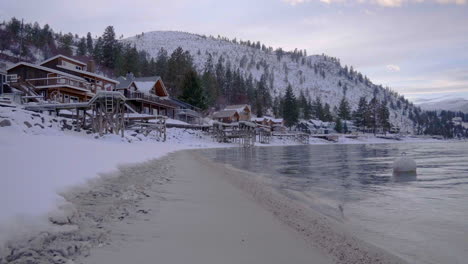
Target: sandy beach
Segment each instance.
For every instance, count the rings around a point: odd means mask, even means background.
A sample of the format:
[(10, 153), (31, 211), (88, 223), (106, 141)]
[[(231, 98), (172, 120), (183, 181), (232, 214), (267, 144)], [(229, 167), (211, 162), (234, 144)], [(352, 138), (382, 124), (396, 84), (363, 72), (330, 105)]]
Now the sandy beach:
[(230, 263), (334, 263), (330, 257), (319, 249), (308, 244), (303, 238), (281, 222), (270, 212), (266, 210), (220, 176), (219, 171), (209, 167), (197, 160), (188, 152), (180, 152), (171, 156), (172, 162), (177, 165), (171, 173), (171, 182), (166, 186), (162, 201), (160, 197), (152, 197), (144, 200), (141, 208), (150, 212), (145, 217), (121, 222), (113, 226), (111, 237), (112, 244), (91, 250), (89, 257), (81, 259), (82, 263)]
[(50, 263), (85, 264), (130, 263), (287, 263), (406, 263), (400, 259), (374, 246), (357, 239), (340, 224), (316, 212), (308, 210), (276, 193), (260, 181), (256, 176), (207, 159), (194, 150), (186, 150), (173, 153), (159, 159), (135, 165), (120, 167), (118, 172), (111, 173), (91, 182), (86, 186), (77, 187), (62, 194), (66, 201), (49, 219), (56, 227), (12, 241), (0, 254), (6, 256), (6, 263)]

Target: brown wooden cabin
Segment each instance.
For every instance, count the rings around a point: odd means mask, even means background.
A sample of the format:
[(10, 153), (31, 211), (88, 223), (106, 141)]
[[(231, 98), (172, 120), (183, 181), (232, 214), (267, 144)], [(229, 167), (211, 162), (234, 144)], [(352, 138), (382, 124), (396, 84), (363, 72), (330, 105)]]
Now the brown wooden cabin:
[(64, 103), (85, 101), (95, 95), (91, 92), (90, 85), (86, 80), (80, 77), (56, 70), (38, 65), (22, 62), (21, 62), (8, 69), (8, 75), (14, 75), (18, 81), (18, 85), (25, 82), (30, 85), (33, 85), (37, 93), (44, 96), (45, 99)]
[(159, 76), (145, 77), (134, 77), (133, 74), (129, 74), (125, 77), (119, 77), (118, 79), (119, 83), (116, 88), (116, 90), (122, 92), (127, 99), (127, 103), (136, 111), (143, 114), (160, 115), (164, 115), (175, 119), (175, 110), (177, 107), (170, 99), (166, 88), (162, 80)]
[(217, 121), (225, 123), (229, 123), (241, 121), (239, 113), (238, 114), (237, 110), (221, 110), (223, 111), (215, 112), (213, 115), (213, 119)]
[(87, 64), (71, 58), (67, 57), (63, 55), (57, 55), (42, 62), (40, 65), (49, 68), (53, 69), (73, 75), (80, 77), (84, 79), (91, 84), (90, 88), (93, 93), (95, 93), (98, 91), (115, 91), (116, 86), (119, 82), (115, 80), (108, 78), (98, 74), (94, 73), (95, 69), (93, 60)]
[(8, 75), (12, 75), (17, 82), (12, 86), (22, 87), (27, 86), (44, 97), (44, 99), (63, 103), (87, 101), (99, 91), (105, 90), (108, 91), (113, 91), (119, 82), (86, 70), (89, 68), (94, 71), (94, 64), (90, 63), (89, 65), (83, 62), (61, 55), (57, 55), (38, 64), (40, 65), (23, 62), (18, 63), (8, 69)]
[(250, 121), (251, 119), (251, 109), (250, 105), (245, 104), (243, 105), (230, 105), (226, 106), (224, 110), (236, 110), (239, 116), (239, 121)]

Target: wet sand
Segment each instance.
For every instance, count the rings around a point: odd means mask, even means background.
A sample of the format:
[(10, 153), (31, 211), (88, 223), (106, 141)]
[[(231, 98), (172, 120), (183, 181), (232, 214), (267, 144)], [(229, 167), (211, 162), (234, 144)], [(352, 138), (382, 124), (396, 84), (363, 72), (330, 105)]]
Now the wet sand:
[(357, 239), (340, 224), (316, 212), (300, 207), (301, 205), (279, 194), (261, 182), (261, 178), (225, 165), (212, 162), (195, 151), (179, 151), (160, 159), (133, 166), (120, 168), (117, 174), (109, 175), (93, 182), (88, 186), (75, 189), (63, 194), (66, 201), (61, 212), (56, 212), (49, 217), (55, 228), (37, 233), (12, 241), (5, 247), (0, 249), (0, 263), (38, 263), (95, 264), (160, 263), (169, 264), (192, 263), (197, 264), (228, 263), (315, 263), (319, 264), (340, 263), (406, 263), (400, 259), (374, 246)]
[(180, 152), (173, 155), (174, 169), (171, 173), (171, 183), (167, 184), (161, 202), (161, 197), (152, 197), (144, 200), (141, 208), (150, 212), (145, 218), (122, 222), (113, 226), (111, 244), (91, 250), (89, 257), (82, 259), (83, 263), (93, 264), (120, 263), (204, 263), (322, 263), (334, 263), (331, 257), (321, 250), (310, 245), (301, 236), (279, 220), (270, 212), (261, 206), (240, 189), (236, 188), (222, 176), (233, 172), (214, 168), (194, 158), (193, 153), (187, 152)]

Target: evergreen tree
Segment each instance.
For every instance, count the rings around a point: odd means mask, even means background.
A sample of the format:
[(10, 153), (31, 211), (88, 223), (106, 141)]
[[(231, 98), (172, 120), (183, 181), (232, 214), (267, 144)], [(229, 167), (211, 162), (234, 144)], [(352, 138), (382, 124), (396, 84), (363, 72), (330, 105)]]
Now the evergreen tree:
[(187, 51), (184, 51), (181, 47), (177, 47), (171, 55), (168, 61), (168, 67), (166, 79), (167, 86), (169, 87), (171, 93), (176, 96), (180, 94), (182, 89), (182, 82), (185, 75), (189, 72), (194, 70), (191, 54)]
[(182, 94), (178, 98), (190, 104), (202, 109), (206, 109), (207, 107), (205, 98), (198, 75), (194, 70), (189, 70), (185, 75), (182, 82)]
[(315, 100), (312, 104), (312, 107), (313, 113), (315, 117), (316, 118), (320, 120), (324, 120), (323, 106), (320, 98), (318, 97), (317, 96)]
[(341, 119), (339, 117), (337, 118), (336, 119), (335, 124), (335, 128), (336, 132), (341, 133), (343, 132), (343, 127)]
[(101, 64), (102, 62), (103, 57), (103, 53), (102, 48), (103, 42), (101, 37), (100, 36), (97, 40), (93, 49), (93, 57), (96, 62), (96, 63)]
[(352, 119), (350, 117), (350, 114), (351, 116), (350, 111), (351, 113), (349, 104), (347, 101), (345, 97), (343, 97), (340, 103), (338, 110), (338, 117), (343, 120), (348, 120)]
[(374, 135), (375, 135), (379, 126), (379, 122), (378, 115), (379, 103), (375, 96), (369, 103), (369, 107), (367, 116), (368, 118), (367, 123), (366, 121), (368, 127), (372, 128)]
[(155, 64), (155, 73), (156, 75), (161, 77), (164, 81), (166, 79), (168, 70), (168, 52), (163, 48), (161, 48), (158, 53)]
[(108, 26), (105, 30), (102, 37), (102, 63), (106, 66), (110, 68), (114, 67), (116, 53), (118, 44), (113, 26)]
[(362, 129), (365, 127), (366, 127), (368, 118), (369, 111), (367, 101), (365, 97), (361, 97), (359, 101), (358, 107), (356, 111), (354, 113), (354, 118), (355, 124), (357, 128)]
[(71, 46), (73, 43), (73, 35), (70, 33), (69, 33), (62, 36), (59, 41), (59, 48), (63, 54), (67, 56), (71, 56), (72, 54), (72, 50)]
[(391, 126), (389, 119), (390, 115), (390, 113), (386, 103), (384, 100), (379, 106), (378, 113), (378, 117), (379, 123), (382, 128), (384, 133), (386, 133), (390, 130)]
[(312, 119), (311, 118), (311, 110), (310, 105), (305, 96), (303, 92), (303, 91), (300, 92), (299, 101), (299, 108), (301, 109), (302, 113), (302, 118), (306, 120)]
[(85, 56), (87, 53), (86, 40), (83, 36), (80, 40), (80, 42), (78, 44), (77, 55), (81, 56)]
[(93, 54), (93, 40), (90, 32), (87, 33), (86, 42), (86, 47), (89, 54)]
[(288, 85), (285, 95), (284, 99), (283, 108), (283, 117), (285, 122), (285, 126), (290, 127), (294, 125), (298, 122), (298, 107), (296, 99), (294, 93), (293, 93), (291, 85)]
[(326, 102), (323, 108), (323, 121), (328, 122), (329, 122), (333, 121), (333, 117), (330, 109), (330, 105), (327, 103)]

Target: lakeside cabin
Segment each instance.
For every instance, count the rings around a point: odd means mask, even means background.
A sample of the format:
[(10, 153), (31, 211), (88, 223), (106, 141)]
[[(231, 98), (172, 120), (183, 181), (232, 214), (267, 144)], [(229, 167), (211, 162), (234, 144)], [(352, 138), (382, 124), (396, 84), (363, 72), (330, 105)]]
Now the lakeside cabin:
[(250, 105), (244, 104), (242, 105), (229, 105), (227, 106), (222, 110), (215, 112), (211, 115), (213, 120), (225, 123), (230, 123), (242, 121), (251, 121), (251, 109)]
[(7, 73), (10, 80), (10, 84), (15, 88), (25, 93), (27, 97), (39, 101), (39, 99), (52, 101), (60, 103), (68, 103), (83, 102), (87, 101), (91, 98), (99, 91), (113, 91), (119, 82), (87, 70), (89, 69), (94, 71), (93, 61), (88, 64), (84, 63), (62, 55), (57, 55), (38, 64), (33, 64), (25, 62), (20, 62), (8, 68)]
[(224, 108), (224, 110), (234, 110), (238, 113), (239, 117), (239, 121), (250, 121), (251, 119), (251, 109), (250, 105), (245, 104), (241, 104), (239, 105), (229, 105)]
[(127, 103), (136, 111), (141, 114), (158, 115), (162, 115), (175, 118), (178, 105), (169, 97), (169, 94), (162, 80), (159, 76), (141, 77), (135, 77), (131, 72), (124, 77), (122, 76), (116, 80), (120, 82), (116, 87), (116, 91), (122, 92), (127, 99)]
[(220, 111), (213, 113), (212, 119), (223, 123), (230, 123), (239, 122), (240, 120), (240, 116), (237, 110), (224, 110)]

